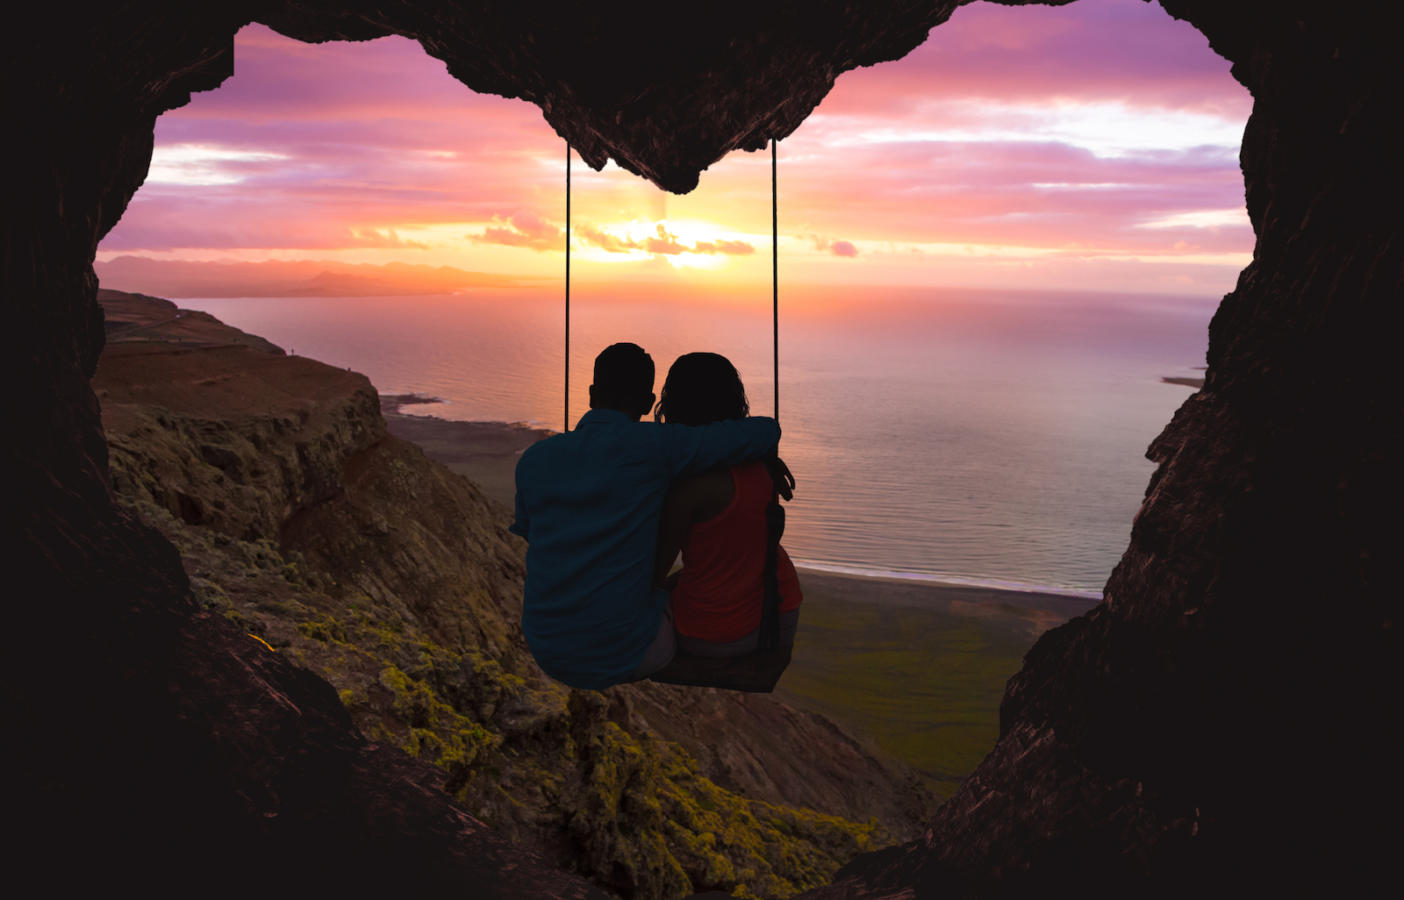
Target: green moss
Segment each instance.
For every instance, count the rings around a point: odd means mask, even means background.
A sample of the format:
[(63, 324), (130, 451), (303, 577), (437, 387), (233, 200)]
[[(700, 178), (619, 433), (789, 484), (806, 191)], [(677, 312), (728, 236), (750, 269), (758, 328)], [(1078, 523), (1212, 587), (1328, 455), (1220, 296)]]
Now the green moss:
[(450, 769), (470, 766), (484, 750), (496, 747), (501, 743), (501, 737), (456, 710), (437, 696), (426, 683), (410, 676), (393, 664), (381, 669), (379, 683), (392, 692), (396, 717), (409, 725), (408, 735), (400, 744), (410, 754)]
[[(737, 897), (784, 897), (826, 883), (842, 861), (873, 846), (879, 829), (875, 822), (857, 823), (811, 811), (754, 801), (726, 790), (698, 774), (696, 761), (676, 746), (630, 735), (608, 720), (595, 725), (586, 752), (585, 788), (575, 799), (570, 828), (594, 867), (615, 873), (613, 880), (631, 894), (650, 884), (649, 895), (664, 897), (695, 891), (724, 890)], [(578, 704), (576, 714), (589, 713)]]
[(314, 620), (299, 622), (297, 626), (298, 631), (308, 638), (324, 643), (347, 643), (347, 636), (345, 630), (340, 623), (330, 616), (322, 616)]

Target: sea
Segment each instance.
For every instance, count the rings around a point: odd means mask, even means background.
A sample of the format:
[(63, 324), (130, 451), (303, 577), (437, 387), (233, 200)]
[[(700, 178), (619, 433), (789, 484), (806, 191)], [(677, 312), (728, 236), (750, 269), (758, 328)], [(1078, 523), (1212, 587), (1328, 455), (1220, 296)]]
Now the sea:
[[(1144, 451), (1193, 390), (1161, 378), (1202, 376), (1208, 324), (1219, 297), (826, 286), (788, 289), (782, 298), (779, 337), (781, 454), (797, 478), (796, 497), (789, 503), (785, 547), (800, 566), (828, 571), (1097, 597), (1123, 551), (1153, 468)], [(564, 419), (564, 312), (560, 295), (530, 287), (454, 295), (184, 299), (178, 302), (270, 340), (291, 352), (364, 373), (382, 393), (416, 393), (441, 402), (404, 410), (458, 420), (520, 422), (560, 430)], [(701, 349), (725, 354), (740, 370), (755, 414), (773, 415), (771, 299), (767, 290), (750, 297), (613, 297), (605, 290), (572, 299), (569, 414), (572, 425), (586, 410), (593, 355), (610, 343), (628, 339), (648, 349), (658, 367), (658, 385), (676, 356)]]

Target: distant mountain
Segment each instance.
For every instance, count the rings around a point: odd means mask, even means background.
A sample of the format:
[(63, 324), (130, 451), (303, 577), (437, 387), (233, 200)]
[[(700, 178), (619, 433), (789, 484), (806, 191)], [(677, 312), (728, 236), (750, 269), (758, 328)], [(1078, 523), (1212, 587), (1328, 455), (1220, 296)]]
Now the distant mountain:
[(333, 296), (382, 296), (448, 294), (485, 289), (523, 287), (538, 284), (538, 279), (469, 271), (447, 266), (430, 266), (404, 263), (356, 264), (319, 260), (238, 262), (161, 260), (126, 254), (93, 266), (103, 287), (169, 297)]

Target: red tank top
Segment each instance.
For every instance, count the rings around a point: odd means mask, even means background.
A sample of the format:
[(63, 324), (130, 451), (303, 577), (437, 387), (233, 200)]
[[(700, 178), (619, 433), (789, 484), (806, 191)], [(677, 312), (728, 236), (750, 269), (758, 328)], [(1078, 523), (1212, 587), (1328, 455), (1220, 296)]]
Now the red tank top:
[[(759, 627), (764, 597), (763, 575), (767, 543), (765, 511), (773, 492), (771, 477), (763, 460), (732, 466), (733, 499), (719, 515), (692, 526), (682, 552), (684, 567), (671, 599), (675, 626), (679, 633), (699, 640), (726, 642), (737, 640)], [(777, 552), (777, 576), (783, 612), (797, 609), (803, 599), (794, 567), (782, 546)]]

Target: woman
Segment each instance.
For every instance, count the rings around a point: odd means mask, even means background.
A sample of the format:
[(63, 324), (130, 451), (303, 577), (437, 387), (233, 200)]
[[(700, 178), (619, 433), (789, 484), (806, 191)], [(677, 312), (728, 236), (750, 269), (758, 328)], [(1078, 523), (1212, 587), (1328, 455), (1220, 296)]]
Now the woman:
[[(763, 577), (767, 543), (766, 509), (775, 491), (766, 461), (757, 460), (679, 480), (671, 487), (663, 512), (656, 574), (658, 582), (671, 590), (671, 608), (680, 652), (696, 656), (727, 657), (747, 654), (756, 650), (765, 591)], [(676, 424), (697, 425), (749, 416), (749, 404), (738, 372), (726, 358), (714, 353), (690, 353), (679, 358), (670, 369), (654, 413), (657, 421)], [(782, 547), (778, 549), (776, 570), (780, 594), (780, 645), (793, 645), (802, 597), (794, 566)], [(670, 578), (669, 573), (680, 549), (684, 568)]]

